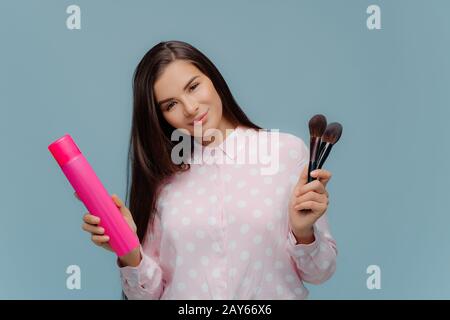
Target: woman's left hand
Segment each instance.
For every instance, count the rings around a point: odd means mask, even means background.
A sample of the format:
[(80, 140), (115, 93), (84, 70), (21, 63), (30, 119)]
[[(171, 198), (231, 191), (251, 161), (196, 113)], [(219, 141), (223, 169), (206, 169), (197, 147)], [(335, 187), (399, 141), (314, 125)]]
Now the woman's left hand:
[(307, 183), (308, 175), (308, 165), (307, 163), (294, 189), (289, 205), (289, 218), (291, 229), (299, 243), (310, 243), (314, 241), (313, 225), (327, 210), (329, 201), (326, 186), (332, 177), (331, 172), (323, 169), (318, 169), (311, 172), (311, 176), (318, 179)]

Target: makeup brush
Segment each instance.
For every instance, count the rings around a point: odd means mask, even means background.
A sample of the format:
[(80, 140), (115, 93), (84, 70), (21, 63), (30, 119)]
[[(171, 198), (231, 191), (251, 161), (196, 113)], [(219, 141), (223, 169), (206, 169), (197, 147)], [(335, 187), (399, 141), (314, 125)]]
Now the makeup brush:
[(310, 140), (310, 157), (308, 171), (308, 183), (312, 181), (313, 179), (310, 174), (314, 170), (316, 169), (319, 152), (319, 148), (321, 144), (321, 138), (327, 126), (327, 121), (325, 115), (317, 114), (311, 118), (309, 122)]
[(319, 153), (317, 164), (317, 169), (321, 169), (331, 150), (334, 144), (338, 142), (341, 136), (343, 128), (340, 123), (335, 122), (329, 124), (326, 129), (321, 138), (320, 155)]

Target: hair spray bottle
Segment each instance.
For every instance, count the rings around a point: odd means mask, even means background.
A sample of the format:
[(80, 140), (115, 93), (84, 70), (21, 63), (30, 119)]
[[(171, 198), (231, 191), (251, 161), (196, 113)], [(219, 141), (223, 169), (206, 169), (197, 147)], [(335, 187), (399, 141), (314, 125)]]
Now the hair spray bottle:
[(109, 243), (111, 247), (120, 258), (139, 246), (139, 241), (137, 237), (125, 220), (105, 188), (84, 156), (69, 134), (67, 134), (50, 144), (48, 148), (68, 180), (78, 195), (80, 199), (91, 214), (100, 218), (100, 226), (104, 228), (105, 234), (109, 236)]

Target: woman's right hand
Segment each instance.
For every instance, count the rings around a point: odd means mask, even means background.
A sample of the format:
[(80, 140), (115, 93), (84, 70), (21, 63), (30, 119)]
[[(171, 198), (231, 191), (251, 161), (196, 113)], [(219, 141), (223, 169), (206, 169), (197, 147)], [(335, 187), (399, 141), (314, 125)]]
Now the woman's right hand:
[[(103, 227), (99, 226), (100, 222), (100, 218), (87, 212), (83, 217), (82, 229), (87, 232), (91, 234), (91, 239), (93, 243), (110, 251), (113, 251), (109, 243), (109, 236), (105, 235), (105, 231)], [(137, 229), (136, 225), (129, 210), (123, 203), (119, 197), (113, 193), (112, 198), (125, 220), (135, 234)], [(139, 247), (134, 250), (125, 256), (119, 258), (122, 265), (138, 265), (141, 259)], [(75, 191), (74, 195), (77, 199), (81, 201), (77, 193)]]

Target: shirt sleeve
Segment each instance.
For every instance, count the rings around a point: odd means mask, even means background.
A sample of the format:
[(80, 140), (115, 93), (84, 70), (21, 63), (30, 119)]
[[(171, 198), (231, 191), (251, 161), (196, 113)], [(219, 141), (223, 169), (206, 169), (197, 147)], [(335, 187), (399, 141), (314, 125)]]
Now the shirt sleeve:
[[(334, 273), (336, 269), (337, 246), (335, 241), (331, 235), (327, 217), (327, 212), (317, 220), (313, 226), (315, 240), (309, 244), (297, 244), (297, 241), (291, 229), (288, 227), (287, 246), (287, 250), (295, 264), (299, 274), (303, 281), (315, 284), (319, 284), (324, 282), (330, 278)], [(295, 174), (300, 175), (305, 165), (309, 164), (309, 150), (303, 141), (299, 138), (295, 137), (295, 142), (292, 148), (297, 149), (301, 155), (294, 166), (294, 170)]]
[(326, 213), (317, 220), (313, 227), (315, 240), (309, 244), (298, 244), (291, 230), (289, 231), (288, 238), (287, 249), (294, 262), (303, 281), (315, 284), (319, 284), (324, 282), (330, 278), (334, 273), (336, 269), (336, 260), (337, 252), (336, 243), (329, 233), (327, 218)]
[(143, 245), (139, 247), (142, 259), (139, 265), (135, 267), (128, 266), (122, 267), (117, 259), (117, 264), (119, 268), (122, 285), (123, 290), (128, 299), (133, 300), (143, 299), (150, 300), (156, 300), (160, 298), (162, 294), (164, 286), (163, 284), (162, 269), (159, 263), (159, 251), (161, 239), (161, 228), (159, 216), (155, 216), (154, 222), (152, 225), (152, 230), (148, 235)]

